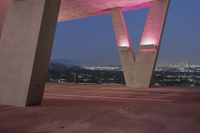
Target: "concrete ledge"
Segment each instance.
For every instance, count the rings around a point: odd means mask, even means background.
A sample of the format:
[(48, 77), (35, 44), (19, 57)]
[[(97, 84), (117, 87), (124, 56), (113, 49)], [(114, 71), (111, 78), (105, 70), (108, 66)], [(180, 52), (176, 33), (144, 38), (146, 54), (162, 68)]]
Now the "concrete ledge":
[(129, 51), (131, 49), (128, 47), (119, 47), (119, 50), (122, 51)]
[(159, 47), (153, 44), (148, 44), (150, 45), (140, 45), (140, 49), (157, 49)]

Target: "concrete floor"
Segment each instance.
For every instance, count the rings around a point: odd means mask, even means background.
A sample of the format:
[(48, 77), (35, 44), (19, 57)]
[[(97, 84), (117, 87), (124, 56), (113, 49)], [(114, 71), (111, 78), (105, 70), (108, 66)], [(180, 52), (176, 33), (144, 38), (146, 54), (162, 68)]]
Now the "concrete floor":
[(0, 105), (0, 133), (200, 133), (200, 88), (191, 89), (175, 88), (162, 88), (140, 89), (132, 89), (121, 86), (105, 85), (75, 85), (63, 84), (59, 85), (51, 84), (47, 84), (44, 99), (42, 106), (36, 106), (27, 108), (6, 106)]

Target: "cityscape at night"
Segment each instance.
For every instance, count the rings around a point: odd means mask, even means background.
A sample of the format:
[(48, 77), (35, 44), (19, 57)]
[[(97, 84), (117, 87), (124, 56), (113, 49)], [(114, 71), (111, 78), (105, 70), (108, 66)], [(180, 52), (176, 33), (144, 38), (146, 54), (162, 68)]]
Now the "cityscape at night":
[[(57, 63), (51, 63), (49, 67), (49, 77), (48, 82), (59, 83), (86, 83), (107, 84), (121, 84), (125, 85), (124, 77), (123, 74), (122, 70), (120, 66), (82, 66), (65, 64)], [(176, 63), (178, 64), (161, 65), (157, 65), (154, 71), (153, 78), (152, 76), (151, 86), (158, 87), (167, 87), (171, 86), (182, 87), (200, 87), (200, 65), (196, 64), (182, 63)]]

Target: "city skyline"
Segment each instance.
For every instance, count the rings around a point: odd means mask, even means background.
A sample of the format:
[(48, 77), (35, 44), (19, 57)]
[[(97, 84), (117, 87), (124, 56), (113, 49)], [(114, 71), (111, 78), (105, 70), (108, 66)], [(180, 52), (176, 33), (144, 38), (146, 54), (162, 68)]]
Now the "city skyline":
[[(100, 15), (102, 16), (91, 17), (89, 18), (58, 23), (54, 44), (52, 56), (53, 59), (68, 59), (82, 62), (86, 64), (109, 65), (116, 65), (120, 64), (117, 46), (114, 35), (113, 27), (112, 26), (111, 15)], [(197, 14), (200, 10), (198, 7), (200, 1), (194, 0), (192, 3), (188, 1), (172, 0), (170, 6), (170, 8), (164, 33), (162, 41), (160, 53), (158, 57), (158, 64), (167, 64), (179, 62), (200, 63), (200, 54), (198, 50), (200, 46), (198, 46), (199, 41), (200, 29), (199, 22), (200, 24), (200, 14)], [(137, 51), (148, 11), (148, 9), (141, 9), (139, 10), (124, 12), (124, 13), (132, 43), (134, 48), (134, 52)]]

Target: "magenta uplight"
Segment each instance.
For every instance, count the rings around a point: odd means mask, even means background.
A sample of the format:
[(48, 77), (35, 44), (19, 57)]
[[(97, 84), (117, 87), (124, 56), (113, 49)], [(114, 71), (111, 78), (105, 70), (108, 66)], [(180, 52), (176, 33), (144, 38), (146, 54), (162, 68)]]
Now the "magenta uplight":
[(110, 13), (110, 11), (109, 10), (115, 7), (119, 7), (123, 10), (121, 11), (133, 10), (150, 7), (151, 4), (150, 4), (152, 0), (62, 0), (61, 5), (61, 7), (59, 17), (59, 21), (64, 21), (82, 18), (93, 16)]

